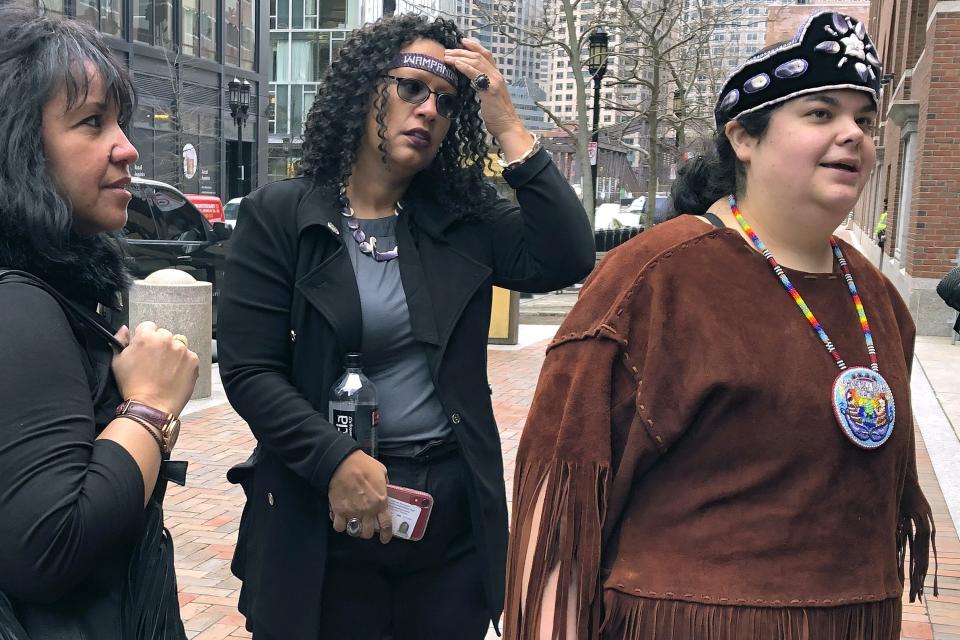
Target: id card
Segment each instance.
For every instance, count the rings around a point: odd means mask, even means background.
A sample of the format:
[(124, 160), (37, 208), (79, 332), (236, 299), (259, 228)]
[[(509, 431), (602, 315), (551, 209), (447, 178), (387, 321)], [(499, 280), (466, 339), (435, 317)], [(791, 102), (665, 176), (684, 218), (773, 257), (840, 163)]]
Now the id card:
[(417, 541), (423, 538), (433, 505), (433, 498), (429, 493), (395, 485), (388, 484), (388, 510), (392, 519), (393, 536), (412, 541)]

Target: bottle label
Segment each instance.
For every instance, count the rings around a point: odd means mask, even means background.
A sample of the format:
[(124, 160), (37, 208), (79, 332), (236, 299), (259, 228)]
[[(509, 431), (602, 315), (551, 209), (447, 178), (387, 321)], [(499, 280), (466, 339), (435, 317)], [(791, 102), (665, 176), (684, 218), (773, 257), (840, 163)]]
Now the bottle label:
[(355, 412), (332, 409), (332, 422), (339, 432), (356, 439), (355, 424)]

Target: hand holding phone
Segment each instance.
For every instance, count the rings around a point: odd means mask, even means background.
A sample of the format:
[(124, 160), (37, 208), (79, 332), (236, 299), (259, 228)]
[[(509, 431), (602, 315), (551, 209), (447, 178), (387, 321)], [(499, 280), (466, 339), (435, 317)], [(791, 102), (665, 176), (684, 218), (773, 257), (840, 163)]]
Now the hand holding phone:
[(417, 541), (423, 538), (433, 505), (433, 498), (429, 493), (395, 485), (387, 484), (387, 491), (388, 513), (390, 513), (392, 521), (393, 536), (410, 541)]

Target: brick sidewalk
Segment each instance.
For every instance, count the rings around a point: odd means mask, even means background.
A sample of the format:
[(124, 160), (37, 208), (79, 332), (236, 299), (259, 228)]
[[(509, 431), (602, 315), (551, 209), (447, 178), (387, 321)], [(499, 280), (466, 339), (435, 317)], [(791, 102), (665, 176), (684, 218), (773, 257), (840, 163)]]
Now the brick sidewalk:
[[(229, 467), (245, 459), (253, 447), (253, 439), (245, 424), (227, 404), (186, 416), (177, 450), (178, 458), (191, 461), (187, 488), (171, 486), (166, 500), (166, 522), (175, 539), (177, 576), (179, 581), (181, 609), (188, 637), (198, 640), (215, 640), (251, 638), (243, 627), (243, 617), (235, 610), (240, 584), (229, 572), (243, 501), (242, 490), (226, 482), (225, 473)], [(940, 563), (940, 598), (905, 606), (903, 636), (904, 640), (960, 640), (960, 545), (921, 439), (918, 448), (918, 463), (923, 487), (933, 507), (938, 528), (937, 538)], [(522, 349), (489, 351), (489, 377), (493, 389), (494, 406), (503, 445), (508, 496), (511, 492), (514, 464), (519, 437), (536, 384), (546, 340)], [(932, 574), (926, 590), (932, 594)]]

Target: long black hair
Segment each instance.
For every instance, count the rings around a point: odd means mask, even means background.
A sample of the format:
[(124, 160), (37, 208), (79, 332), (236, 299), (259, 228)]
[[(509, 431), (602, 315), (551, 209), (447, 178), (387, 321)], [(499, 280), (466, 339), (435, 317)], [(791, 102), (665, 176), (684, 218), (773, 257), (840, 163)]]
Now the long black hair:
[(31, 272), (70, 294), (93, 297), (104, 302), (112, 301), (117, 288), (126, 285), (127, 280), (116, 242), (102, 234), (82, 237), (74, 233), (71, 204), (60, 194), (49, 171), (41, 136), (43, 108), (60, 90), (65, 90), (68, 110), (84, 102), (91, 88), (89, 69), (99, 76), (106, 90), (106, 99), (117, 107), (122, 126), (129, 119), (134, 109), (135, 95), (129, 74), (112, 55), (99, 34), (89, 26), (70, 20), (43, 16), (35, 10), (25, 9), (0, 0), (0, 96), (6, 96), (0, 102), (0, 267), (24, 269)]
[[(376, 92), (374, 103), (381, 152), (385, 161), (385, 115), (387, 107), (388, 85), (382, 80), (396, 53), (417, 39), (431, 39), (448, 48), (460, 48), (463, 35), (454, 22), (439, 18), (432, 20), (416, 15), (388, 16), (353, 32), (340, 50), (338, 57), (327, 70), (306, 120), (303, 148), (302, 173), (312, 176), (333, 195), (338, 193), (339, 186), (348, 184), (366, 126), (371, 93)], [(457, 91), (465, 105), (456, 120), (451, 120), (449, 130), (432, 164), (415, 176), (407, 192), (404, 204), (430, 199), (436, 201), (448, 213), (465, 218), (482, 218), (495, 194), (484, 178), (484, 168), (489, 163), (488, 148), (475, 91), (463, 74), (458, 74)]]
[[(698, 215), (703, 213), (717, 200), (729, 194), (741, 196), (746, 185), (746, 173), (722, 127), (714, 136), (712, 149), (702, 155), (694, 157), (681, 167), (671, 189), (672, 210), (678, 214), (689, 213)], [(752, 138), (762, 139), (768, 128), (771, 115), (780, 104), (738, 117), (738, 122)]]

